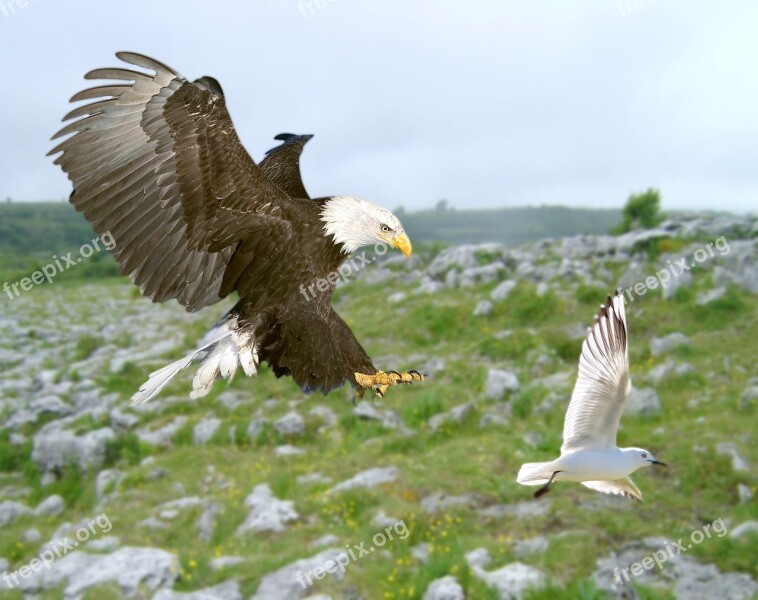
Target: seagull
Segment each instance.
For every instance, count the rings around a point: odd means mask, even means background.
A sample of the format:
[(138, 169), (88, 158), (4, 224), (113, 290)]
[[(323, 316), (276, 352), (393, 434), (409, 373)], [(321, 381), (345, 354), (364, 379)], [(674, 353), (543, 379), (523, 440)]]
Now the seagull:
[(560, 459), (549, 462), (523, 464), (519, 471), (516, 482), (525, 485), (543, 485), (533, 496), (540, 497), (547, 493), (555, 481), (574, 481), (598, 492), (627, 496), (641, 502), (643, 494), (628, 476), (638, 469), (652, 465), (667, 466), (647, 450), (640, 448), (618, 448), (616, 444), (617, 432), (625, 401), (631, 389), (627, 344), (628, 338), (623, 294), (620, 288), (612, 299), (609, 295), (606, 305), (602, 305), (583, 344), (577, 381), (566, 413)]

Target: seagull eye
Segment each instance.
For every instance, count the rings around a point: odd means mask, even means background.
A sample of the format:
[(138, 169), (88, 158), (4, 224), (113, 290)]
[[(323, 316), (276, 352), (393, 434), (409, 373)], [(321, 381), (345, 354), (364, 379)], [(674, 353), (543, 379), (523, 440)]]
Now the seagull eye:
[(647, 458), (647, 454), (645, 453), (643, 453), (641, 454), (642, 458)]
[(386, 232), (390, 232), (391, 230), (391, 228), (387, 225), (381, 225), (381, 231)]

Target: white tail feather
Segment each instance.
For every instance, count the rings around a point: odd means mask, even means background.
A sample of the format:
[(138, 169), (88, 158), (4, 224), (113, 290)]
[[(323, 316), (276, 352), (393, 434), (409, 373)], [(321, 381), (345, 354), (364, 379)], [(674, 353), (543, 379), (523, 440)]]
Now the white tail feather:
[(179, 371), (187, 367), (201, 350), (198, 350), (177, 361), (166, 366), (150, 374), (149, 378), (131, 398), (131, 405), (143, 404), (152, 398), (160, 392)]
[(194, 399), (207, 395), (213, 384), (219, 377), (230, 378), (235, 374), (237, 367), (241, 364), (246, 375), (250, 376), (256, 373), (258, 356), (252, 335), (239, 334), (235, 331), (236, 319), (228, 319), (207, 333), (198, 348), (183, 358), (168, 365), (150, 374), (149, 378), (134, 395), (131, 400), (132, 405), (145, 403), (159, 393), (177, 373), (188, 366), (200, 355), (207, 354), (200, 365), (193, 379), (193, 389), (189, 396)]
[(238, 357), (236, 345), (228, 344), (219, 358), (219, 370), (221, 378), (232, 378), (238, 366)]
[(240, 365), (247, 376), (253, 376), (256, 372), (256, 367), (259, 361), (258, 356), (257, 347), (254, 343), (252, 335), (240, 335), (240, 344), (238, 347), (238, 359)]

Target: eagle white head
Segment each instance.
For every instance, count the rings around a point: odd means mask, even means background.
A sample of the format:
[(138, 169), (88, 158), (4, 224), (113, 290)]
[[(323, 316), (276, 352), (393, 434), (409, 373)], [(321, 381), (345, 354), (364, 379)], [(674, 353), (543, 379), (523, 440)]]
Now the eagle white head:
[(388, 210), (369, 201), (351, 196), (335, 196), (325, 202), (320, 219), (325, 223), (324, 228), (325, 233), (332, 236), (335, 242), (343, 245), (344, 252), (348, 254), (361, 247), (383, 243), (398, 249), (406, 256), (410, 256), (412, 249), (410, 241), (397, 217)]

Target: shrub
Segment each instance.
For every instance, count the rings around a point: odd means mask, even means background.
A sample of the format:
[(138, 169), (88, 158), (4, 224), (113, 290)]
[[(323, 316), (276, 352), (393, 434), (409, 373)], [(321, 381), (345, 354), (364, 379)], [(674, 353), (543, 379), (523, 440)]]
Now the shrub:
[(621, 224), (614, 229), (614, 233), (624, 233), (636, 229), (649, 229), (656, 226), (663, 220), (663, 216), (660, 211), (660, 194), (659, 190), (653, 188), (649, 188), (645, 191), (640, 193), (630, 195), (623, 210)]

